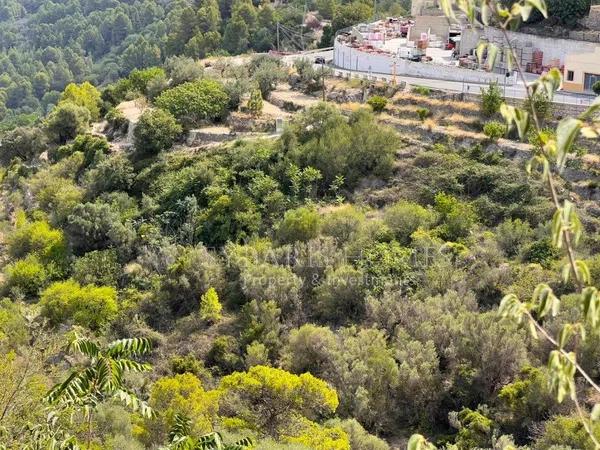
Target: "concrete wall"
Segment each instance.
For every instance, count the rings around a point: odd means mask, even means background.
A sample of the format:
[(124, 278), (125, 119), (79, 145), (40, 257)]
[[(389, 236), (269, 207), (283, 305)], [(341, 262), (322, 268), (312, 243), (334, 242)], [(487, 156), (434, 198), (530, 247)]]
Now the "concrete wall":
[[(548, 64), (551, 60), (556, 59), (560, 60), (561, 64), (564, 64), (566, 55), (573, 53), (593, 53), (596, 48), (600, 48), (600, 43), (580, 41), (565, 39), (544, 37), (516, 32), (508, 32), (509, 37), (516, 47), (521, 48), (527, 47), (543, 51), (543, 64)], [(486, 37), (489, 42), (504, 44), (505, 40), (501, 30), (490, 27), (486, 27), (483, 29), (478, 29), (472, 28), (463, 30), (460, 48), (460, 53), (464, 54), (475, 48), (482, 37)], [(522, 61), (524, 63), (531, 61)]]
[[(482, 83), (487, 84), (493, 80), (503, 84), (505, 80), (504, 74), (499, 74), (472, 70), (455, 66), (447, 66), (421, 62), (413, 62), (397, 58), (395, 74), (400, 75), (473, 83)], [(355, 71), (376, 74), (393, 74), (394, 59), (388, 54), (367, 53), (335, 41), (333, 62), (336, 67)], [(509, 78), (507, 83), (512, 85), (513, 79)]]

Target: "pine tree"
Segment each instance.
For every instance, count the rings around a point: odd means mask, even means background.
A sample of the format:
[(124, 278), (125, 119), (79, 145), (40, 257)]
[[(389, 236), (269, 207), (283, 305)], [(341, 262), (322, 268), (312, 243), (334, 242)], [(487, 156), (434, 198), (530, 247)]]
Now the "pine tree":
[(213, 323), (218, 322), (221, 318), (221, 314), (222, 306), (219, 300), (218, 295), (215, 289), (211, 287), (201, 296), (200, 303), (200, 316), (202, 320)]

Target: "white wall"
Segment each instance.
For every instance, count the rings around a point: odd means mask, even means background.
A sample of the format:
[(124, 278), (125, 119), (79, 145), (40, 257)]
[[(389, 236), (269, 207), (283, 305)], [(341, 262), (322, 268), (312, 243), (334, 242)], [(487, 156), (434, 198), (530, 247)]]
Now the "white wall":
[[(488, 83), (492, 81), (505, 82), (504, 74), (498, 74), (481, 71), (477, 71), (464, 68), (421, 62), (413, 62), (402, 59), (396, 59), (396, 75), (401, 75), (473, 83)], [(394, 61), (390, 55), (364, 52), (335, 41), (333, 62), (336, 67), (361, 72), (376, 74), (392, 74), (393, 70), (392, 66)], [(513, 82), (512, 78), (507, 80), (509, 85)]]

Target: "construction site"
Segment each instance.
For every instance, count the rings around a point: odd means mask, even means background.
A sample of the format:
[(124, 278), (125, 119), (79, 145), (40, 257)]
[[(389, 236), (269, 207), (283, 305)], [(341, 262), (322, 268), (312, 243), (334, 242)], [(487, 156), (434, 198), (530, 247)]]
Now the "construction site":
[(483, 66), (480, 68), (473, 51), (461, 57), (459, 50), (462, 33), (461, 25), (450, 24), (445, 16), (418, 16), (413, 19), (399, 18), (388, 18), (366, 24), (361, 24), (341, 32), (335, 37), (333, 62), (336, 67), (369, 74), (403, 75), (471, 82), (483, 82), (498, 81), (504, 83), (505, 74), (486, 71)]
[[(435, 8), (428, 8), (423, 11), (429, 15), (418, 15), (411, 19), (400, 17), (388, 18), (370, 23), (364, 23), (338, 32), (334, 42), (333, 63), (336, 68), (362, 73), (371, 78), (379, 75), (400, 75), (472, 83), (498, 82), (504, 85), (512, 85), (517, 82), (514, 70), (509, 66), (506, 56), (508, 47), (505, 37), (498, 29), (491, 27), (475, 28), (460, 22), (452, 23)], [(600, 43), (573, 39), (558, 39), (516, 32), (508, 32), (508, 37), (519, 62), (531, 80), (553, 68), (558, 68), (563, 74), (565, 82), (563, 88), (568, 91), (582, 93), (591, 92), (591, 86), (600, 79)], [(482, 61), (478, 61), (475, 51), (481, 42), (494, 44), (500, 49), (494, 67), (487, 63), (485, 53)]]

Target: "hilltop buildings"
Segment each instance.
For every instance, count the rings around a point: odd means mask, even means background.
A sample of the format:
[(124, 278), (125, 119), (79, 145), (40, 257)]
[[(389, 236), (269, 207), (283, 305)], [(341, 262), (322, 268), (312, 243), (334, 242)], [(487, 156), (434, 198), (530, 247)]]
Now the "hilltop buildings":
[[(499, 56), (493, 68), (485, 60), (480, 64), (474, 54), (480, 41), (496, 44), (501, 50), (507, 46), (501, 30), (491, 27), (476, 28), (463, 24), (451, 24), (432, 0), (413, 3), (415, 12), (428, 15), (417, 15), (414, 20), (399, 18), (390, 18), (366, 24), (360, 24), (339, 34), (334, 41), (334, 65), (344, 69), (371, 74), (404, 75), (457, 81), (487, 83), (495, 81), (512, 85), (514, 79), (513, 69), (508, 66), (504, 51), (499, 51)], [(598, 32), (592, 30), (575, 35), (578, 39), (561, 39), (516, 32), (508, 33), (512, 45), (523, 69), (531, 74), (531, 79), (556, 66), (564, 75), (563, 90), (582, 93), (590, 92), (594, 83), (600, 79), (600, 5), (591, 9), (590, 16), (584, 20), (587, 27), (598, 27)]]

